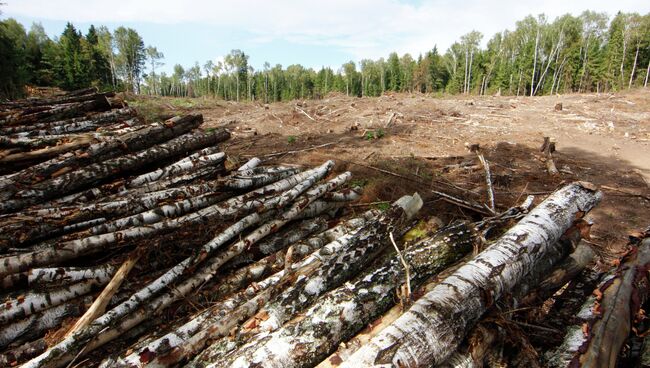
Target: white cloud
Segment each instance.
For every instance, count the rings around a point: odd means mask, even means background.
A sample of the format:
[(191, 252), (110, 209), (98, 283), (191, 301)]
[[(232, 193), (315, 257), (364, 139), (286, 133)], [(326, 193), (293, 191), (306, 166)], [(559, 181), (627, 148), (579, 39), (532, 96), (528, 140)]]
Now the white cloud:
[(587, 9), (613, 14), (619, 10), (645, 12), (650, 11), (650, 3), (646, 0), (601, 0), (491, 1), (471, 0), (467, 1), (425, 0), (413, 3), (394, 0), (352, 0), (306, 1), (276, 0), (272, 1), (146, 0), (133, 0), (116, 6), (114, 2), (90, 0), (7, 0), (8, 4), (4, 9), (6, 15), (22, 15), (34, 18), (94, 22), (145, 22), (165, 24), (196, 22), (215, 25), (227, 29), (241, 30), (254, 35), (251, 42), (270, 42), (280, 39), (300, 44), (336, 47), (358, 58), (377, 58), (391, 51), (418, 53), (428, 50), (436, 43), (442, 51), (463, 34), (475, 29), (485, 34), (484, 42), (495, 33), (514, 26), (514, 22), (529, 14), (547, 13), (550, 20), (567, 12), (577, 14)]

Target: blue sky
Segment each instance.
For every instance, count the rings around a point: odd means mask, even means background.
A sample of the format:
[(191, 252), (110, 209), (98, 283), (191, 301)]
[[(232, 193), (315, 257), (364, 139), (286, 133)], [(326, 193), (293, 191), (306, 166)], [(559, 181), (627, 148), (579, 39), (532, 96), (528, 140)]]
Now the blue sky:
[(552, 0), (544, 1), (518, 0), (486, 1), (420, 0), (416, 1), (382, 0), (351, 0), (307, 1), (284, 0), (266, 1), (241, 0), (235, 1), (187, 0), (133, 0), (117, 3), (103, 0), (4, 0), (7, 4), (2, 7), (2, 18), (13, 17), (28, 27), (33, 22), (41, 22), (50, 36), (60, 35), (67, 20), (85, 32), (90, 24), (105, 25), (112, 29), (122, 25), (136, 29), (147, 45), (153, 45), (165, 54), (164, 69), (169, 71), (177, 63), (188, 67), (197, 61), (202, 65), (208, 60), (216, 60), (237, 47), (250, 55), (250, 64), (259, 69), (265, 61), (285, 66), (296, 63), (315, 68), (330, 66), (336, 69), (349, 60), (384, 57), (391, 51), (408, 52), (415, 56), (430, 49), (435, 45), (442, 51), (462, 35), (474, 29), (484, 33), (484, 43), (495, 33), (507, 28), (514, 29), (515, 22), (530, 14), (546, 13), (550, 20), (564, 13), (578, 14), (587, 9), (614, 14), (618, 11), (646, 13), (650, 11), (650, 0)]

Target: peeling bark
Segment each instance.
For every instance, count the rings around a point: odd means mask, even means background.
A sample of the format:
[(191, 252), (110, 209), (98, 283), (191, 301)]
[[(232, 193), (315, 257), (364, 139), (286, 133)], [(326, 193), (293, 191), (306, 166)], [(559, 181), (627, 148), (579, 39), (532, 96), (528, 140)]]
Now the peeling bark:
[[(219, 357), (211, 363), (211, 367), (235, 366), (240, 367), (310, 367), (321, 361), (341, 342), (349, 339), (368, 323), (391, 307), (395, 301), (394, 294), (395, 290), (407, 281), (399, 257), (394, 256), (377, 269), (365, 274), (353, 283), (348, 283), (326, 294), (304, 313), (304, 317), (288, 322), (281, 329), (269, 334), (262, 333), (256, 336), (248, 343), (227, 357)], [(478, 237), (470, 225), (464, 223), (444, 228), (431, 237), (423, 240), (405, 250), (403, 256), (410, 269), (409, 275), (413, 284), (417, 285), (426, 278), (442, 270), (461, 258), (472, 250)]]
[[(58, 367), (69, 361), (83, 349), (87, 352), (93, 349), (84, 347), (100, 331), (115, 324), (120, 318), (128, 316), (121, 324), (122, 327), (114, 328), (112, 333), (104, 332), (97, 339), (93, 346), (99, 346), (117, 336), (122, 331), (138, 324), (149, 316), (152, 310), (159, 310), (182, 297), (200, 285), (210, 280), (222, 265), (268, 234), (291, 220), (296, 213), (327, 191), (334, 189), (348, 178), (350, 174), (344, 174), (307, 192), (305, 196), (297, 200), (293, 206), (269, 223), (263, 225), (241, 240), (230, 246), (216, 257), (210, 258), (203, 267), (186, 280), (159, 296), (138, 313), (131, 313), (156, 293), (172, 283), (189, 267), (205, 259), (211, 251), (230, 240), (244, 229), (262, 221), (266, 218), (275, 215), (275, 211), (269, 211), (263, 216), (257, 213), (248, 216), (229, 228), (203, 247), (202, 251), (195, 256), (188, 258), (124, 302), (97, 319), (86, 328), (68, 337), (36, 358), (26, 363), (24, 367)], [(280, 204), (284, 201), (291, 202), (327, 173), (334, 163), (329, 161), (312, 171), (310, 176), (291, 190), (292, 194), (285, 192), (278, 196)], [(278, 187), (276, 182), (272, 188)], [(300, 177), (299, 173), (293, 177)]]
[(563, 188), (550, 196), (493, 244), (417, 301), (406, 313), (355, 353), (342, 366), (348, 367), (392, 365), (410, 367), (420, 367), (443, 363), (458, 346), (467, 332), (477, 321), (486, 309), (493, 305), (496, 300), (535, 271), (537, 263), (545, 258), (564, 232), (570, 227), (575, 218), (581, 216), (595, 206), (601, 198), (601, 192), (596, 192), (590, 184), (574, 183)]
[(93, 279), (88, 279), (57, 289), (40, 292), (32, 292), (4, 302), (0, 307), (0, 324), (5, 324), (20, 318), (24, 318), (38, 312), (61, 304), (67, 301), (90, 292), (99, 286), (107, 284), (111, 277), (106, 278), (101, 276)]
[(629, 258), (622, 263), (617, 270), (605, 278), (583, 305), (576, 316), (574, 325), (570, 327), (561, 346), (556, 350), (546, 354), (546, 365), (550, 367), (614, 367), (622, 347), (629, 335), (632, 325), (633, 319), (637, 317), (642, 304), (646, 301), (650, 292), (650, 280), (647, 272), (650, 267), (650, 238), (645, 238), (638, 247), (634, 248)]
[[(273, 331), (281, 327), (284, 322), (313, 302), (326, 291), (340, 285), (361, 270), (380, 251), (388, 244), (387, 233), (392, 232), (400, 235), (405, 229), (407, 219), (413, 216), (422, 206), (422, 202), (418, 195), (411, 197), (404, 197), (388, 211), (368, 223), (351, 237), (344, 248), (337, 252), (336, 256), (330, 259), (315, 263), (307, 267), (302, 267), (295, 272), (298, 276), (294, 285), (286, 290), (260, 312), (258, 318), (263, 322), (250, 325), (259, 325), (260, 330), (268, 330)], [(255, 331), (246, 331), (250, 333)]]
[(10, 324), (4, 325), (0, 333), (0, 347), (4, 347), (13, 342), (19, 343), (33, 340), (43, 335), (49, 330), (58, 327), (65, 318), (80, 316), (85, 308), (85, 304), (92, 302), (92, 297), (85, 297), (53, 307), (31, 315), (24, 319), (16, 321)]

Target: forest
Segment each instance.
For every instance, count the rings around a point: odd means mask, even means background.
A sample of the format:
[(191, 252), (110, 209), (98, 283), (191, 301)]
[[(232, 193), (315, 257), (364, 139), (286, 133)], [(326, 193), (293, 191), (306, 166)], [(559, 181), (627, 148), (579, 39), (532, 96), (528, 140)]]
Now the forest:
[(616, 91), (636, 87), (647, 87), (650, 70), (650, 14), (619, 13), (610, 18), (608, 14), (586, 11), (578, 16), (567, 14), (550, 21), (546, 15), (529, 16), (517, 22), (514, 30), (504, 30), (483, 43), (484, 35), (476, 30), (466, 34), (442, 53), (434, 44), (431, 50), (417, 56), (392, 54), (377, 60), (349, 61), (337, 69), (326, 67), (316, 70), (297, 64), (286, 66), (264, 63), (262, 69), (254, 69), (249, 61), (249, 55), (240, 50), (233, 50), (220, 60), (187, 66), (175, 65), (171, 74), (159, 71), (164, 64), (164, 54), (154, 46), (147, 46), (136, 30), (121, 26), (111, 32), (106, 26), (90, 26), (85, 35), (69, 22), (59, 37), (50, 38), (39, 23), (32, 24), (29, 30), (11, 17), (0, 22), (0, 98), (17, 98), (25, 94), (25, 85), (54, 86), (69, 90), (93, 86), (106, 90), (129, 91), (138, 94), (193, 97), (208, 96), (229, 100), (254, 100), (266, 102), (322, 97), (331, 92), (339, 92), (351, 96), (377, 96), (387, 91), (486, 95), (490, 94), (526, 96), (546, 95), (555, 93)]

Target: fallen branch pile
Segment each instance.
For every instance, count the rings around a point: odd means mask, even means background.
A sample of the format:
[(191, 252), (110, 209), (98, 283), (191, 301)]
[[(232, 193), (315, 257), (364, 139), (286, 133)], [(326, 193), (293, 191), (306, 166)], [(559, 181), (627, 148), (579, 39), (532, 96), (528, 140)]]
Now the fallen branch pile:
[[(570, 286), (574, 280), (589, 278), (594, 252), (579, 239), (588, 235), (589, 224), (582, 218), (600, 201), (601, 193), (587, 183), (571, 183), (555, 192), (531, 210), (532, 196), (521, 205), (474, 222), (460, 221), (429, 230), (414, 241), (403, 241), (423, 203), (418, 193), (397, 199), (388, 209), (352, 213), (348, 204), (361, 198), (361, 188), (352, 186), (350, 172), (335, 173), (333, 160), (311, 168), (264, 164), (256, 157), (240, 167), (217, 146), (229, 137), (227, 130), (198, 130), (203, 116), (190, 114), (154, 124), (120, 123), (138, 116), (106, 117), (126, 111), (107, 95), (89, 91), (46, 100), (28, 100), (0, 105), (0, 139), (14, 157), (0, 180), (3, 189), (0, 220), (0, 281), (4, 303), (0, 307), (0, 365), (31, 367), (101, 366), (106, 367), (283, 367), (380, 366), (384, 367), (479, 366), (494, 353), (507, 325), (524, 322), (520, 313), (494, 327), (503, 307), (531, 309), (557, 297), (558, 291), (574, 293), (584, 306), (574, 327), (568, 328), (567, 342), (549, 349), (543, 358), (555, 367), (613, 360), (598, 348), (616, 342), (609, 352), (617, 355), (648, 292), (647, 268), (650, 243), (644, 239), (624, 264), (600, 285), (593, 301)], [(68, 143), (49, 137), (72, 131), (94, 137), (90, 144), (55, 149)], [(45, 136), (39, 144), (28, 140)], [(45, 149), (49, 154), (28, 154)]]

